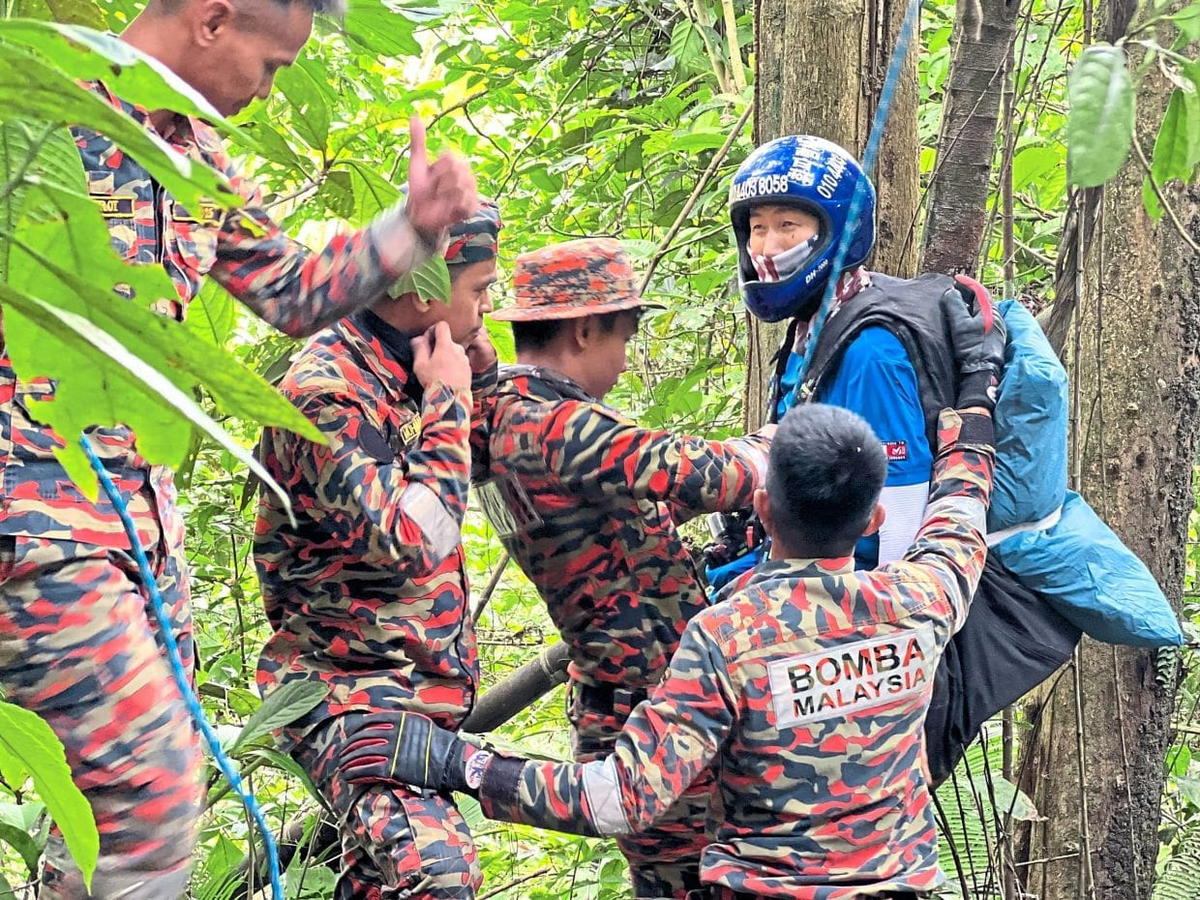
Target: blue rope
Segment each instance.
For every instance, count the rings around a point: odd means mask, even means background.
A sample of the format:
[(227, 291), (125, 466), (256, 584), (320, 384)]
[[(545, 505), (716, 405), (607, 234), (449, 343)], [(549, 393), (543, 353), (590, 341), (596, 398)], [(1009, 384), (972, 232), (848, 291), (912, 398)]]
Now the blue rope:
[[(893, 51), (862, 159), (862, 165), (867, 177), (871, 177), (902, 69), (910, 48), (921, 6), (921, 0), (910, 0), (896, 45)], [(866, 183), (860, 181), (848, 207), (847, 226), (842, 233), (822, 301), (812, 322), (798, 371), (793, 393), (801, 391), (815, 349), (832, 306), (853, 233), (861, 215), (866, 196)]]
[(252, 793), (246, 790), (234, 763), (225, 753), (217, 736), (208, 722), (185, 671), (169, 614), (125, 503), (86, 436), (81, 434), (80, 442), (105, 492), (119, 516), (130, 543), (132, 552), (149, 595), (156, 620), (166, 649), (172, 675), (193, 721), (205, 739), (219, 768), (254, 820), (262, 836), (268, 862), (273, 900), (285, 900), (281, 881), (278, 852), (272, 833)]

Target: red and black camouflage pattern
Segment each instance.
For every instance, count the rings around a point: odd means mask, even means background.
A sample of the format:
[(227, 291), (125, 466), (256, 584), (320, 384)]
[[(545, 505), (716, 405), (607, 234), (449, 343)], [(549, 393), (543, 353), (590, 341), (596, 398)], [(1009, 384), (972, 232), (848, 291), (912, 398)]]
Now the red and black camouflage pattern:
[[(721, 443), (643, 428), (587, 395), (581, 387), (558, 373), (526, 366), (504, 368), (491, 424), (489, 481), (480, 487), (479, 496), (505, 546), (539, 591), (571, 654), (568, 716), (572, 724), (574, 757), (581, 762), (607, 756), (634, 704), (659, 681), (687, 622), (709, 603), (690, 555), (675, 526), (701, 513), (747, 507), (765, 469), (769, 441), (757, 436)], [(696, 785), (652, 832), (620, 839), (621, 849), (629, 858), (638, 896), (684, 896), (695, 880), (704, 831), (709, 783)]]
[[(53, 401), (55, 387), (50, 381), (18, 382), (0, 335), (0, 551), (9, 561), (0, 598), (0, 687), (10, 698), (47, 718), (66, 745), (76, 779), (95, 808), (102, 841), (97, 896), (169, 897), (182, 895), (198, 813), (199, 745), (161, 654), (120, 520), (106, 496), (92, 503), (75, 487), (53, 455), (64, 439), (37, 418), (37, 401)], [(174, 282), (178, 296), (158, 301), (157, 311), (179, 319), (209, 273), (262, 318), (292, 335), (312, 332), (381, 295), (400, 273), (384, 271), (369, 229), (337, 237), (319, 254), (287, 238), (262, 208), (260, 192), (239, 176), (215, 131), (197, 119), (176, 117), (165, 141), (180, 154), (223, 172), (247, 204), (229, 215), (210, 204), (184, 209), (139, 165), (104, 136), (83, 127), (73, 131), (87, 176), (89, 193), (101, 208), (116, 252), (130, 263), (163, 266)], [(190, 616), (183, 541), (184, 530), (170, 470), (146, 464), (128, 427), (89, 429), (88, 437), (125, 499), (167, 603), (176, 611), (180, 641), (190, 655)], [(42, 896), (82, 897), (78, 873), (52, 844)], [(123, 102), (98, 83), (94, 92), (150, 130), (154, 128), (146, 111)]]
[(292, 744), (324, 719), (350, 712), (418, 711), (446, 727), (456, 729), (474, 702), (479, 666), (468, 607), (468, 587), (460, 532), (470, 480), (472, 415), (481, 423), (494, 399), (496, 369), (475, 378), (475, 396), (437, 384), (423, 391), (411, 372), (406, 340), (371, 313), (363, 311), (320, 333), (297, 356), (279, 388), (329, 441), (322, 446), (285, 430), (264, 430), (259, 457), (290, 498), (297, 525), (291, 526), (278, 498), (266, 491), (261, 498), (254, 551), (268, 620), (274, 632), (261, 653), (256, 681), (265, 694), (294, 679), (320, 682), (331, 689), (324, 703), (282, 732), (286, 744)]
[[(161, 636), (152, 619), (136, 564), (128, 553), (80, 543), (17, 535), (0, 537), (0, 676), (5, 699), (42, 715), (63, 743), (75, 782), (91, 804), (100, 835), (100, 854), (92, 888), (94, 897), (179, 897), (186, 887), (202, 804), (200, 747), (164, 657)], [(192, 670), (194, 643), (188, 598), (186, 560), (165, 551), (162, 534), (155, 528), (143, 536), (186, 668)], [(54, 832), (46, 851), (40, 898), (80, 898), (89, 896), (59, 834)]]
[(895, 892), (933, 890), (941, 881), (922, 727), (939, 655), (965, 617), (987, 555), (983, 531), (993, 472), (992, 447), (957, 441), (964, 417), (951, 410), (943, 412), (931, 499), (913, 547), (903, 559), (871, 571), (854, 571), (852, 558), (768, 561), (748, 575), (731, 597), (698, 614), (689, 624), (664, 680), (630, 718), (610, 758), (585, 765), (527, 762), (515, 794), (482, 792), (488, 816), (574, 832), (612, 834), (650, 826), (704, 771), (715, 769), (719, 789), (713, 810), (714, 840), (703, 854), (703, 881), (754, 895), (795, 900), (848, 900)]
[(472, 835), (457, 808), (445, 796), (420, 794), (393, 782), (349, 783), (339, 768), (340, 755), (352, 743), (357, 729), (371, 716), (355, 712), (334, 718), (317, 728), (293, 753), (312, 778), (326, 803), (335, 814), (341, 836), (342, 868), (334, 890), (334, 900), (473, 900), (482, 879)]

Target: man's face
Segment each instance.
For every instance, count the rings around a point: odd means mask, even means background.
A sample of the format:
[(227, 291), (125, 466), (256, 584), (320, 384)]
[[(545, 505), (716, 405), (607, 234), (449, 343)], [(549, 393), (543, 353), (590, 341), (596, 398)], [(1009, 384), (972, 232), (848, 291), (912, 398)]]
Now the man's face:
[(586, 354), (585, 376), (579, 380), (583, 388), (595, 398), (601, 399), (614, 387), (620, 376), (627, 368), (628, 345), (638, 329), (639, 314), (635, 309), (619, 314), (612, 331), (604, 331), (596, 317), (592, 316), (587, 324), (587, 336), (582, 352)]
[(748, 250), (754, 256), (774, 257), (806, 241), (818, 233), (820, 224), (815, 216), (794, 207), (779, 205), (764, 204), (752, 208), (750, 212)]
[(313, 19), (312, 8), (301, 0), (294, 0), (286, 5), (272, 0), (237, 0), (236, 8), (227, 0), (204, 0), (195, 29), (195, 55), (182, 63), (184, 77), (224, 116), (233, 116), (256, 98), (265, 100), (271, 91), (277, 71), (292, 64), (311, 34)]
[(484, 328), (484, 315), (492, 311), (491, 287), (497, 282), (497, 261), (493, 259), (454, 266), (450, 300), (447, 305), (435, 301), (429, 304), (430, 324), (446, 320), (456, 343), (466, 347)]

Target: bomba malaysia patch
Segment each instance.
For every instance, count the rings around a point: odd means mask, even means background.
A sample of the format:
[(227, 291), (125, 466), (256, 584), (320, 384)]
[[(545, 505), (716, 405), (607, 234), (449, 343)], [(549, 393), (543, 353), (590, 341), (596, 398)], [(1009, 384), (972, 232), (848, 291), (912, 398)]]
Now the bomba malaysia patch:
[(852, 643), (834, 646), (773, 661), (767, 667), (777, 725), (781, 728), (850, 714), (861, 710), (890, 703), (930, 690), (937, 660), (935, 635), (932, 626), (924, 625), (919, 628), (895, 632)]

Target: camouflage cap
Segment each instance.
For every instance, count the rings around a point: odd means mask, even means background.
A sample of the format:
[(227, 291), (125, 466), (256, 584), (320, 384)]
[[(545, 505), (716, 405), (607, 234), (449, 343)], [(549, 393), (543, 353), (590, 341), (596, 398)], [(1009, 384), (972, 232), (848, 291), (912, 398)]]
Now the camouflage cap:
[(493, 259), (497, 254), (499, 232), (502, 226), (498, 206), (494, 201), (480, 197), (480, 208), (475, 215), (450, 227), (448, 244), (443, 255), (448, 265), (468, 264)]
[(658, 304), (644, 303), (636, 286), (634, 272), (628, 256), (617, 240), (609, 238), (589, 238), (555, 244), (518, 256), (513, 277), (516, 299), (515, 305), (492, 312), (491, 318), (503, 321), (530, 321), (572, 318), (636, 308), (659, 308)]

